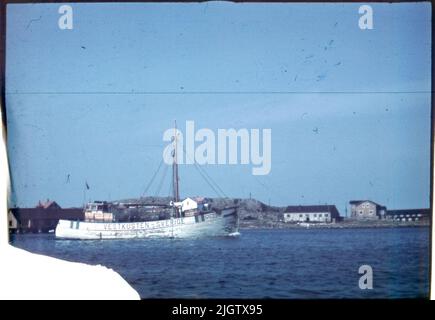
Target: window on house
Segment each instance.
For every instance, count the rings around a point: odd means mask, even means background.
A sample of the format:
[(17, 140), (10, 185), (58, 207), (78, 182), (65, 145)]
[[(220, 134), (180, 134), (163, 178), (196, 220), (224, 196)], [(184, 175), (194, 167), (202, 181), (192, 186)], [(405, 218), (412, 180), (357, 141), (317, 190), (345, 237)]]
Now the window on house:
[(317, 214), (314, 214), (314, 217), (317, 217)]
[(9, 220), (9, 227), (12, 227), (12, 220)]

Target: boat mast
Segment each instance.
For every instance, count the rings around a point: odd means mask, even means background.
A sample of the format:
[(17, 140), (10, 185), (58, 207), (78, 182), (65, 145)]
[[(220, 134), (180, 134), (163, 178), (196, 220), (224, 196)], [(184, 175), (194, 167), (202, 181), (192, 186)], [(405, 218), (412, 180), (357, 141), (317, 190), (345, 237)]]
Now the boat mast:
[(177, 150), (177, 126), (176, 121), (175, 119), (174, 136), (174, 152), (173, 171), (173, 181), (174, 197), (174, 201), (177, 202), (179, 201), (179, 187), (178, 180), (179, 182), (178, 173), (178, 169)]

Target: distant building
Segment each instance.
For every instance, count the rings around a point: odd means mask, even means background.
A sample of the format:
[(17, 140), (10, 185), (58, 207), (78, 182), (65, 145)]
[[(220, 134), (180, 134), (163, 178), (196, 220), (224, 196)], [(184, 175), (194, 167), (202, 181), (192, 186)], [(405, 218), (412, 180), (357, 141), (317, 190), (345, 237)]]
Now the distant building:
[(175, 202), (174, 205), (178, 208), (180, 208), (184, 216), (193, 216), (196, 212), (206, 210), (208, 210), (208, 206), (207, 199), (202, 197), (189, 198), (189, 197), (180, 202)]
[(47, 200), (46, 202), (40, 202), (33, 208), (11, 208), (8, 210), (9, 224), (11, 231), (24, 232), (47, 232), (55, 229), (59, 219), (64, 219), (78, 221), (84, 220), (84, 213), (82, 208), (71, 208), (63, 209), (54, 201)]
[(37, 208), (47, 209), (54, 210), (61, 209), (61, 208), (55, 201), (51, 201), (48, 199), (44, 202), (39, 201), (36, 207)]
[(9, 229), (11, 232), (15, 232), (18, 227), (18, 222), (15, 216), (11, 210), (8, 210), (8, 225)]
[(386, 214), (387, 209), (386, 207), (369, 200), (357, 200), (353, 201), (350, 201), (351, 209), (351, 217), (358, 219), (384, 219)]
[(198, 202), (195, 200), (191, 198), (187, 198), (182, 201), (181, 202), (181, 208), (183, 212), (185, 212), (195, 210), (198, 208)]
[(403, 209), (399, 210), (388, 210), (386, 214), (386, 220), (405, 221), (414, 221), (429, 220), (431, 216), (431, 210), (429, 209)]
[(340, 220), (340, 216), (338, 211), (335, 205), (313, 205), (305, 206), (299, 205), (301, 206), (288, 206), (285, 211), (283, 215), (283, 219), (285, 223), (308, 222), (319, 222), (328, 223), (335, 222)]

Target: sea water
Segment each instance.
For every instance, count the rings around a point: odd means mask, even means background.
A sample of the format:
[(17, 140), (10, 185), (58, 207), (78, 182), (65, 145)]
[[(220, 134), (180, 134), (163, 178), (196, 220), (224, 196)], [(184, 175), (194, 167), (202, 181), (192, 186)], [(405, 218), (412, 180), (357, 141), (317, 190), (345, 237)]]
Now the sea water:
[[(10, 240), (14, 246), (30, 251), (72, 261), (104, 265), (118, 272), (138, 291), (142, 298), (288, 298), (292, 299), (329, 298), (406, 298), (429, 297), (429, 249), (430, 229), (426, 227), (414, 228), (319, 229), (241, 230), (238, 237), (191, 239), (86, 240), (56, 240), (52, 234), (26, 235), (13, 235)], [(361, 289), (358, 284), (361, 276), (358, 272), (360, 265), (369, 265), (373, 272), (373, 289)]]

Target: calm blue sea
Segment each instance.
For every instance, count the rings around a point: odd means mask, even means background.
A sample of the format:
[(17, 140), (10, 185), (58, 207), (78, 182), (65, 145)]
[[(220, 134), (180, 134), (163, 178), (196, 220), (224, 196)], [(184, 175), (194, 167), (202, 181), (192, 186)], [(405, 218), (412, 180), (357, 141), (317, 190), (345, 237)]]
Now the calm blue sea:
[[(12, 237), (13, 245), (34, 252), (72, 261), (105, 265), (120, 273), (140, 294), (142, 298), (294, 298), (298, 299), (317, 298), (390, 298), (429, 297), (429, 227), (415, 228), (337, 229), (244, 230), (238, 238), (216, 238), (189, 240), (159, 239), (84, 241), (55, 240), (53, 235), (16, 235)], [(373, 270), (373, 290), (361, 290), (358, 286), (359, 275), (358, 270), (361, 265), (370, 265)]]

